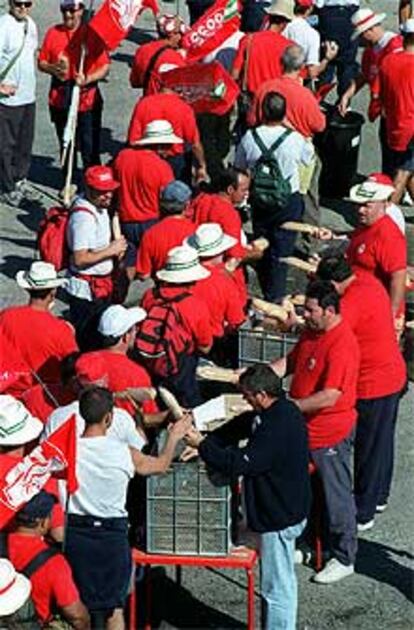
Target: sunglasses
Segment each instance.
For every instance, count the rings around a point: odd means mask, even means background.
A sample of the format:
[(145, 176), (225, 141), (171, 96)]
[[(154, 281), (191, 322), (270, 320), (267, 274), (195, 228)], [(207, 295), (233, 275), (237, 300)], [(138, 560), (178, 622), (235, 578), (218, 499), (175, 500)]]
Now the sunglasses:
[(33, 3), (31, 1), (27, 1), (25, 2), (13, 2), (13, 3), (16, 8), (31, 8)]

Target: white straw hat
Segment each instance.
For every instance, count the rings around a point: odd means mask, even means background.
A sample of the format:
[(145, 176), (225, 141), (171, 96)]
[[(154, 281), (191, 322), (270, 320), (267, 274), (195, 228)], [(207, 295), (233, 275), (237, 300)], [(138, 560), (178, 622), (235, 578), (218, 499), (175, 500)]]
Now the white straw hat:
[(101, 316), (98, 327), (98, 331), (104, 336), (113, 337), (120, 337), (129, 330), (136, 324), (144, 320), (147, 314), (145, 310), (139, 307), (127, 308), (119, 304), (108, 307)]
[(17, 572), (11, 562), (5, 558), (0, 558), (0, 617), (11, 615), (21, 608), (28, 598), (31, 592), (31, 581), (22, 574)]
[(237, 239), (224, 233), (222, 227), (217, 223), (206, 223), (199, 226), (194, 234), (186, 239), (184, 243), (196, 249), (196, 250), (200, 258), (216, 256), (225, 252), (237, 243)]
[(385, 13), (376, 14), (375, 12), (368, 8), (364, 8), (356, 11), (353, 15), (351, 19), (354, 31), (351, 37), (352, 41), (356, 39), (367, 30), (383, 22), (386, 17)]
[(175, 135), (174, 130), (170, 122), (166, 120), (154, 120), (147, 124), (142, 138), (134, 142), (135, 145), (142, 146), (156, 144), (183, 144), (183, 139)]
[(183, 245), (174, 248), (169, 251), (166, 263), (163, 269), (156, 272), (157, 278), (168, 283), (179, 284), (195, 282), (208, 277), (211, 273), (199, 263), (199, 258), (196, 250), (188, 245)]
[(36, 261), (31, 264), (29, 271), (18, 271), (16, 275), (16, 281), (19, 286), (24, 289), (39, 290), (56, 288), (61, 286), (66, 283), (66, 278), (59, 277), (53, 264), (42, 261)]
[(295, 4), (294, 0), (274, 0), (271, 5), (264, 10), (268, 15), (272, 15), (279, 16), (283, 17), (290, 21), (296, 17), (294, 12)]
[(37, 438), (43, 429), (43, 424), (39, 419), (32, 416), (23, 404), (10, 395), (0, 395), (0, 446), (16, 446), (26, 444)]

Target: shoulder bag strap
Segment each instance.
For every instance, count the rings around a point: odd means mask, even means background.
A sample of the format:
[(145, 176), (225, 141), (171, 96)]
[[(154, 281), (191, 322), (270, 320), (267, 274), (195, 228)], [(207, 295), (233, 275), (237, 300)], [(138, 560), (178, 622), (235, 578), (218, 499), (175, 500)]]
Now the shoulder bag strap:
[(22, 573), (29, 579), (33, 576), (33, 574), (43, 566), (53, 557), (60, 553), (59, 551), (51, 547), (41, 551), (30, 560), (20, 571)]
[(20, 46), (18, 50), (12, 59), (8, 63), (4, 69), (0, 71), (0, 83), (2, 82), (18, 60), (22, 53), (25, 45), (28, 29), (29, 24), (27, 20), (25, 20), (23, 38)]
[(292, 130), (288, 128), (287, 128), (275, 142), (270, 146), (268, 150), (272, 154), (276, 151), (292, 132)]
[(143, 83), (143, 90), (147, 89), (150, 79), (156, 63), (163, 52), (168, 49), (172, 49), (172, 46), (167, 44), (156, 51), (153, 56), (150, 60), (144, 74)]

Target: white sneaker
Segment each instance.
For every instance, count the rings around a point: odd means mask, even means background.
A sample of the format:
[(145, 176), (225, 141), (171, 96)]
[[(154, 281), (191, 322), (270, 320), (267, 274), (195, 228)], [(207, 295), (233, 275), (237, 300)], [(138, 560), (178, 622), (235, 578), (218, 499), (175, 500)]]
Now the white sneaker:
[(337, 560), (336, 558), (332, 558), (325, 566), (323, 570), (315, 574), (313, 578), (314, 582), (322, 584), (328, 584), (336, 582), (354, 573), (354, 565), (345, 565)]
[(371, 519), (370, 521), (363, 523), (357, 523), (357, 530), (359, 533), (367, 531), (373, 528), (374, 524), (374, 519)]
[(382, 513), (387, 509), (388, 505), (387, 503), (383, 503), (376, 506), (376, 512), (381, 514)]
[(311, 563), (312, 557), (312, 550), (310, 547), (306, 546), (301, 546), (300, 548), (296, 548), (294, 554), (294, 563), (300, 565), (298, 564), (308, 565)]

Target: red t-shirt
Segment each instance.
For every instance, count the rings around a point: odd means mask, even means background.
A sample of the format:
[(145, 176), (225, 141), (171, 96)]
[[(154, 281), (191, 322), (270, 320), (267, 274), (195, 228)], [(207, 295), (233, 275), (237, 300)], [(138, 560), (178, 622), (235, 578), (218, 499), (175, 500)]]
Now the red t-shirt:
[[(87, 52), (84, 71), (86, 75), (94, 72), (101, 67), (110, 63), (110, 59), (107, 50), (95, 32), (84, 25), (73, 31), (67, 30), (63, 24), (51, 27), (47, 31), (38, 56), (39, 61), (45, 61), (51, 64), (57, 63), (61, 57), (66, 57), (69, 61), (69, 68), (66, 80), (74, 80), (79, 65), (81, 44), (86, 39)], [(49, 96), (49, 105), (58, 109), (64, 109), (68, 108), (66, 89), (65, 85), (57, 79), (53, 78)], [(92, 108), (99, 97), (97, 85), (84, 86), (81, 90), (79, 111), (87, 111)]]
[(118, 155), (114, 163), (114, 170), (115, 178), (121, 183), (118, 191), (119, 213), (121, 222), (143, 222), (159, 218), (159, 200), (161, 189), (174, 180), (174, 175), (170, 165), (155, 152), (147, 149), (124, 148)]
[(196, 228), (193, 222), (185, 217), (179, 216), (170, 216), (163, 219), (152, 227), (145, 231), (140, 243), (137, 254), (136, 267), (137, 273), (143, 276), (153, 276), (155, 272), (164, 267), (168, 253), (173, 247), (181, 245), (186, 238), (193, 234)]
[(403, 46), (403, 40), (402, 36), (392, 33), (388, 33), (388, 38), (384, 46), (380, 48), (377, 46), (374, 47), (370, 46), (364, 49), (361, 61), (361, 71), (366, 82), (372, 87), (379, 72), (379, 69), (384, 59), (388, 54), (397, 50), (401, 50)]
[(351, 431), (357, 416), (355, 408), (356, 399), (357, 381), (359, 369), (360, 353), (357, 340), (348, 323), (343, 321), (326, 333), (319, 333), (307, 330), (303, 333), (295, 347), (289, 355), (288, 360), (292, 363), (294, 371), (290, 391), (291, 398), (302, 399), (325, 389), (336, 389), (342, 392), (334, 406), (306, 415), (310, 450), (333, 446), (347, 437)]
[(270, 92), (277, 92), (285, 97), (286, 101), (286, 116), (293, 128), (305, 137), (311, 137), (315, 134), (324, 131), (326, 124), (326, 120), (325, 115), (321, 112), (319, 104), (312, 92), (297, 81), (288, 76), (283, 76), (279, 78), (267, 81), (261, 85), (255, 95), (255, 99), (253, 105), (253, 113), (251, 124), (256, 125), (262, 123), (262, 106), (265, 96)]
[[(123, 391), (129, 388), (152, 387), (151, 379), (145, 368), (133, 361), (125, 354), (113, 352), (109, 350), (100, 350), (87, 353), (87, 356), (91, 358), (97, 357), (104, 362), (106, 369), (106, 373), (108, 380), (108, 389), (113, 392), (118, 392)], [(149, 400), (142, 403), (142, 409), (144, 413), (156, 413), (158, 409), (156, 404), (153, 400)], [(117, 406), (123, 408), (133, 416), (135, 410), (130, 402), (121, 400), (117, 400)]]
[(369, 227), (361, 226), (352, 233), (350, 242), (346, 254), (350, 264), (361, 268), (374, 274), (384, 285), (388, 291), (390, 283), (390, 275), (396, 271), (407, 268), (407, 249), (405, 237), (395, 223), (389, 216), (385, 215)]
[[(64, 523), (64, 512), (59, 501), (59, 493), (57, 481), (55, 478), (51, 478), (45, 483), (44, 490), (56, 497), (57, 501), (52, 508), (51, 523), (51, 528), (63, 527)], [(7, 453), (0, 453), (0, 479), (4, 481), (8, 472), (15, 466), (22, 461), (23, 457), (14, 455)], [(13, 522), (11, 522), (5, 527), (12, 529), (13, 527)]]
[[(76, 395), (70, 390), (66, 389), (59, 383), (52, 383), (47, 386), (47, 392), (41, 384), (36, 384), (25, 391), (21, 397), (22, 402), (30, 412), (33, 415), (45, 423), (50, 415), (57, 407), (66, 405), (72, 402), (76, 399)], [(58, 405), (54, 404), (55, 399)]]
[(10, 394), (16, 398), (20, 399), (25, 391), (33, 385), (33, 377), (27, 364), (23, 359), (14, 345), (5, 334), (2, 326), (0, 326), (0, 394)]
[(397, 51), (386, 56), (381, 65), (379, 73), (379, 93), (387, 122), (386, 129), (388, 143), (391, 149), (398, 151), (405, 151), (414, 136), (414, 54), (407, 51)]
[(60, 382), (60, 360), (78, 349), (73, 329), (70, 324), (48, 312), (38, 310), (27, 305), (8, 308), (0, 312), (0, 328), (2, 332), (15, 347), (20, 355), (30, 368), (36, 372), (45, 382)]
[[(55, 605), (58, 609), (75, 604), (80, 600), (79, 592), (75, 584), (70, 566), (62, 553), (51, 558), (40, 568), (36, 571), (30, 579), (32, 586), (31, 595), (37, 615), (43, 624), (52, 618), (52, 611)], [(8, 538), (8, 548), (10, 560), (18, 572), (22, 569), (40, 552), (49, 547), (40, 536), (28, 536), (17, 533), (11, 533)]]
[(225, 334), (227, 325), (233, 329), (237, 328), (244, 320), (245, 316), (239, 294), (235, 284), (222, 268), (206, 263), (203, 265), (209, 270), (211, 275), (208, 278), (198, 281), (195, 285), (192, 292), (194, 296), (204, 301), (209, 310), (211, 327), (214, 337), (221, 337)]
[[(212, 332), (209, 320), (209, 312), (204, 302), (191, 294), (191, 288), (180, 286), (163, 286), (160, 290), (161, 297), (170, 299), (188, 292), (189, 296), (175, 304), (175, 308), (183, 320), (183, 324), (189, 335), (193, 339), (194, 347), (189, 350), (189, 354), (194, 353), (201, 346), (206, 347), (212, 345)], [(157, 302), (157, 297), (154, 293), (154, 289), (148, 289), (144, 295), (142, 301), (142, 307), (148, 312), (152, 305)]]
[(371, 274), (357, 272), (355, 280), (349, 285), (341, 299), (341, 314), (351, 327), (359, 343), (361, 358), (356, 396), (360, 399), (369, 399), (387, 396), (402, 390), (406, 377), (406, 367), (397, 343), (388, 295), (380, 282)]
[[(198, 144), (200, 140), (199, 132), (197, 126), (195, 115), (192, 107), (176, 94), (170, 93), (159, 93), (150, 95), (139, 100), (135, 106), (131, 119), (128, 134), (128, 143), (132, 144), (137, 140), (141, 139), (145, 130), (146, 125), (155, 120), (166, 120), (170, 122), (176, 135), (184, 140), (186, 144), (191, 145)], [(172, 154), (182, 154), (185, 148), (185, 144), (174, 144), (172, 147)]]
[[(295, 43), (275, 31), (267, 30), (245, 35), (241, 41), (233, 63), (233, 70), (241, 70), (241, 77), (245, 71), (245, 61), (248, 56), (246, 88), (250, 92), (255, 93), (265, 81), (282, 76), (281, 57), (287, 47)], [(244, 82), (240, 77), (239, 83), (241, 86)]]
[(206, 223), (218, 223), (222, 228), (224, 233), (232, 236), (237, 239), (237, 244), (232, 248), (226, 252), (226, 257), (243, 258), (246, 251), (245, 247), (241, 244), (242, 224), (241, 217), (230, 201), (229, 201), (219, 194), (200, 193), (192, 202), (189, 211), (189, 215), (197, 226)]
[(166, 65), (172, 65), (178, 67), (182, 67), (186, 65), (184, 58), (177, 50), (170, 48), (165, 40), (155, 40), (139, 47), (135, 54), (130, 75), (130, 83), (132, 87), (137, 88), (143, 87), (146, 71), (151, 60), (156, 53), (161, 48), (166, 48), (158, 57), (155, 63), (146, 89), (144, 89), (144, 95), (154, 94), (159, 90), (160, 82), (160, 74), (162, 74), (162, 67)]

